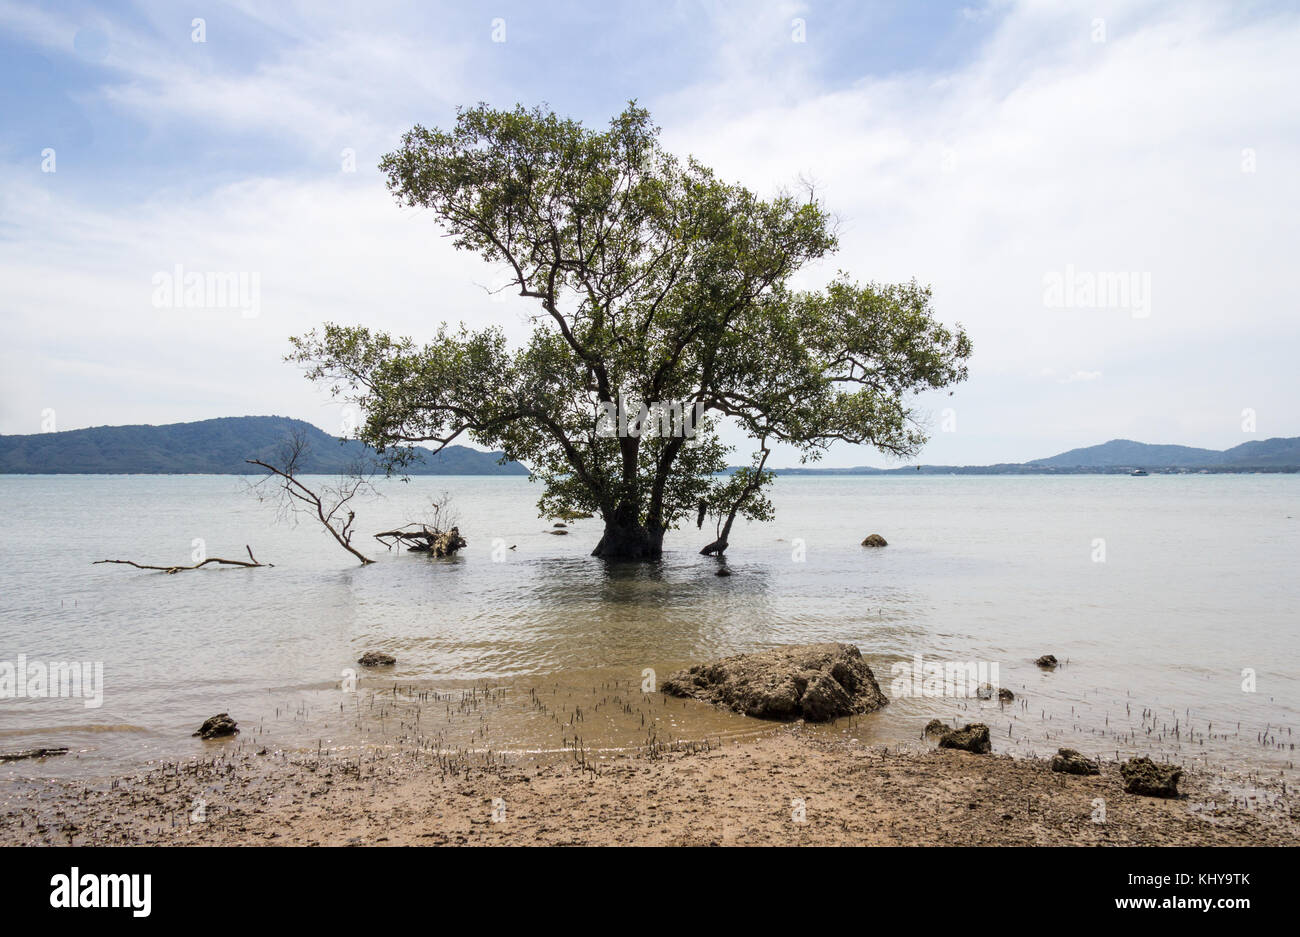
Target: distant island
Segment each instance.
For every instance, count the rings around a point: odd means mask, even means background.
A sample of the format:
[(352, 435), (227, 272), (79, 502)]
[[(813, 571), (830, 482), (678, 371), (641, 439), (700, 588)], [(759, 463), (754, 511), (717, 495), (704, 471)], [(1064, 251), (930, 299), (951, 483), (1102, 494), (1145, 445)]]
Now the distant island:
[[(244, 416), (165, 425), (108, 426), (40, 434), (0, 436), (0, 474), (258, 474), (261, 470), (244, 462), (250, 458), (273, 458), (294, 430), (304, 434), (310, 445), (303, 474), (340, 474), (359, 461), (377, 460), (377, 452), (360, 442), (334, 437), (305, 421), (279, 416)], [(796, 467), (775, 469), (777, 475), (1000, 474), (1122, 474), (1141, 468), (1150, 473), (1179, 473), (1300, 472), (1300, 436), (1247, 442), (1223, 451), (1174, 445), (1155, 445), (1120, 439), (1028, 462), (976, 466), (912, 465), (887, 469), (867, 467), (837, 468)], [(405, 471), (412, 475), (528, 475), (528, 468), (518, 462), (504, 461), (502, 452), (485, 452), (453, 444), (436, 454), (431, 449)]]
[(827, 468), (791, 468), (774, 470), (779, 474), (875, 475), (880, 474), (960, 474), (983, 475), (1022, 474), (1125, 474), (1140, 468), (1150, 473), (1189, 473), (1300, 472), (1300, 437), (1278, 437), (1260, 441), (1250, 441), (1223, 451), (1174, 445), (1147, 444), (1130, 440), (1117, 439), (1095, 446), (1070, 450), (1055, 456), (1023, 463), (1004, 463), (982, 466), (913, 465), (890, 469), (860, 467), (839, 469)]
[[(301, 432), (310, 446), (301, 468), (302, 474), (344, 474), (359, 462), (376, 462), (377, 452), (359, 441), (339, 439), (304, 421), (280, 416), (243, 416), (164, 425), (107, 426), (41, 434), (0, 436), (0, 474), (260, 474), (263, 470), (244, 461), (253, 458), (274, 460), (293, 432)], [(502, 462), (502, 452), (484, 452), (453, 444), (437, 453), (427, 449), (422, 459), (403, 470), (409, 475), (527, 475), (529, 469), (517, 462)]]

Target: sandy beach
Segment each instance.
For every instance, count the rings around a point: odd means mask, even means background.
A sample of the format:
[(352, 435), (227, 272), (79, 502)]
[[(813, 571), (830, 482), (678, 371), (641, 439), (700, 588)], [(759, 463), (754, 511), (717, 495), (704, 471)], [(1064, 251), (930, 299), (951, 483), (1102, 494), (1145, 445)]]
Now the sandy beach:
[(584, 765), (581, 758), (509, 761), (396, 748), (349, 754), (235, 751), (102, 781), (10, 779), (0, 787), (0, 842), (6, 845), (161, 844), (237, 845), (1300, 845), (1295, 796), (1284, 785), (1193, 770), (1184, 775), (1179, 799), (1166, 800), (1125, 794), (1116, 764), (1103, 764), (1099, 776), (1082, 777), (1052, 772), (1045, 759), (862, 745), (850, 738), (811, 732), (796, 723), (762, 737), (694, 750), (622, 755)]

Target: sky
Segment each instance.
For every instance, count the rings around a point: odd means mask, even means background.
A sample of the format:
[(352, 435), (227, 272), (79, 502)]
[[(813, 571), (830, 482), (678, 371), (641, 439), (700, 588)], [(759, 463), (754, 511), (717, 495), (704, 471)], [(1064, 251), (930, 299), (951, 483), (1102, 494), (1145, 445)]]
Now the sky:
[[(934, 465), (1025, 461), (1116, 438), (1222, 449), (1254, 439), (1300, 435), (1300, 278), (1295, 274), (1300, 237), (1300, 10), (1296, 4), (1043, 2), (937, 3), (464, 3), (0, 2), (0, 434), (23, 434), (109, 424), (168, 423), (244, 414), (289, 414), (337, 433), (348, 414), (285, 360), (289, 338), (326, 321), (361, 324), (424, 340), (444, 321), (500, 325), (516, 342), (528, 332), (524, 299), (493, 292), (505, 274), (451, 247), (427, 213), (396, 205), (375, 167), (411, 125), (450, 127), (458, 105), (542, 105), (601, 128), (632, 99), (649, 109), (669, 151), (696, 157), (763, 196), (811, 178), (841, 227), (838, 253), (800, 272), (795, 285), (816, 289), (842, 270), (861, 281), (929, 283), (938, 318), (965, 326), (975, 345), (968, 382), (917, 400), (932, 437), (917, 461)], [(178, 271), (242, 275), (225, 308), (195, 308), (164, 292)], [(869, 448), (838, 445), (821, 466), (897, 465)], [(778, 449), (770, 464), (795, 465), (791, 451)]]

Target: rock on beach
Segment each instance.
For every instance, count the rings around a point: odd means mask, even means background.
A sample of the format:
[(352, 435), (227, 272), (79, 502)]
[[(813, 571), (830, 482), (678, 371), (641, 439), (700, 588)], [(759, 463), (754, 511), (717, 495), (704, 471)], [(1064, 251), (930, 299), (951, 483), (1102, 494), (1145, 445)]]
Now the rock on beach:
[(675, 672), (661, 683), (661, 690), (667, 694), (714, 703), (756, 718), (821, 722), (847, 715), (872, 713), (889, 702), (856, 646), (836, 642), (782, 647), (756, 653), (733, 656)]

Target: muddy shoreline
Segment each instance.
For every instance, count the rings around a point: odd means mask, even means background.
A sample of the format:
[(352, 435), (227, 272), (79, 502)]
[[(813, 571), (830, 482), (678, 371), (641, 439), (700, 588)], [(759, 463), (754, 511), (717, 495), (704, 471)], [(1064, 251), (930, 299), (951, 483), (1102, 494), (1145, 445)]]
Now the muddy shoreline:
[(1285, 782), (1230, 777), (1189, 769), (1176, 801), (1124, 794), (1117, 764), (1103, 763), (1099, 776), (1081, 777), (1051, 772), (1046, 759), (869, 745), (792, 725), (762, 737), (593, 759), (580, 751), (570, 757), (530, 758), (384, 747), (353, 753), (263, 751), (231, 748), (205, 759), (166, 764), (137, 774), (96, 781), (16, 778), (0, 783), (0, 843), (7, 845), (798, 845), (1300, 845), (1300, 805)]

